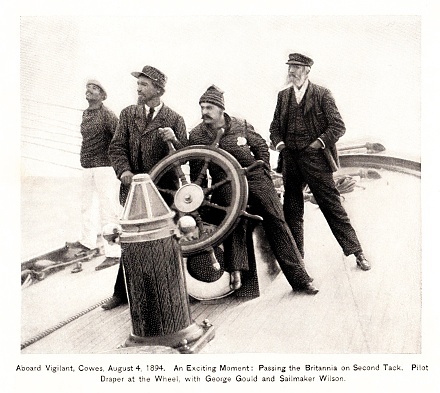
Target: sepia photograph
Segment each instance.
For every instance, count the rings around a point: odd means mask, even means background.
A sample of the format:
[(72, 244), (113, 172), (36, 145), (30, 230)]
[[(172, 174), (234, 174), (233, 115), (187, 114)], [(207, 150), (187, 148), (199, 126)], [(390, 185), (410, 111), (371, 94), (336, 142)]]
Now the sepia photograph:
[[(14, 292), (12, 363), (5, 366), (16, 379), (13, 392), (42, 380), (52, 392), (64, 381), (73, 391), (85, 386), (95, 391), (163, 389), (229, 388), (250, 391), (262, 387), (286, 392), (300, 387), (315, 392), (393, 385), (410, 390), (436, 391), (433, 372), (439, 365), (435, 339), (431, 266), (437, 259), (428, 253), (424, 195), (438, 195), (438, 188), (422, 183), (422, 163), (431, 163), (423, 144), (435, 130), (425, 128), (423, 99), (426, 44), (422, 12), (363, 12), (328, 14), (317, 12), (249, 12), (210, 13), (177, 7), (172, 11), (119, 13), (61, 14), (20, 13), (14, 21), (19, 45), (16, 86), (18, 103), (16, 126), (18, 201), (17, 236), (9, 283)], [(21, 285), (16, 274), (20, 263)]]

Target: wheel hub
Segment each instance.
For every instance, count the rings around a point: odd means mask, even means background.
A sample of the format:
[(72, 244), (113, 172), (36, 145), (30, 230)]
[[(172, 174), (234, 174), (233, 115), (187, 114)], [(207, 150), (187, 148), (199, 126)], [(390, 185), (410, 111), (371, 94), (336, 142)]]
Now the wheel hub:
[(192, 183), (184, 185), (177, 190), (174, 199), (174, 203), (177, 209), (181, 212), (185, 213), (189, 213), (194, 211), (198, 209), (202, 204), (204, 200), (204, 193), (202, 188), (196, 184)]

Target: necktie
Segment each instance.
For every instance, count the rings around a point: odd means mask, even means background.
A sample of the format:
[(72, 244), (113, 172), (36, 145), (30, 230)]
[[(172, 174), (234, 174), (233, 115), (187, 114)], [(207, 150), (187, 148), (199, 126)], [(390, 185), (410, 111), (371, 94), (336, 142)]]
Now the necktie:
[[(139, 149), (138, 164), (139, 170), (143, 170), (142, 148), (142, 143), (141, 142)], [(155, 111), (154, 107), (151, 107), (149, 110), (146, 120), (146, 124), (148, 127), (148, 124), (152, 121), (153, 115)]]
[(150, 123), (153, 117), (154, 111), (155, 111), (154, 107), (151, 107), (149, 110), (149, 112), (147, 116), (147, 126)]

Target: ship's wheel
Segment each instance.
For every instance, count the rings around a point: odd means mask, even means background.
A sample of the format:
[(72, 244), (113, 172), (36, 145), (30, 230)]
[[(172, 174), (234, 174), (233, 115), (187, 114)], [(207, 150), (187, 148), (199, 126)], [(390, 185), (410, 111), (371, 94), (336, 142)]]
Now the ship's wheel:
[[(179, 226), (184, 234), (179, 241), (183, 257), (190, 258), (196, 256), (195, 261), (201, 255), (209, 254), (210, 264), (199, 269), (189, 268), (192, 278), (203, 283), (212, 283), (219, 280), (227, 281), (223, 269), (221, 245), (224, 240), (235, 228), (241, 217), (261, 219), (246, 212), (248, 197), (248, 185), (246, 175), (257, 167), (263, 165), (263, 161), (259, 161), (247, 168), (243, 168), (232, 155), (217, 146), (222, 134), (219, 134), (212, 146), (198, 145), (191, 146), (176, 151), (170, 143), (170, 154), (159, 162), (150, 172), (150, 176), (170, 208), (175, 211)], [(208, 294), (209, 299), (214, 296)], [(229, 277), (226, 284), (229, 285)]]

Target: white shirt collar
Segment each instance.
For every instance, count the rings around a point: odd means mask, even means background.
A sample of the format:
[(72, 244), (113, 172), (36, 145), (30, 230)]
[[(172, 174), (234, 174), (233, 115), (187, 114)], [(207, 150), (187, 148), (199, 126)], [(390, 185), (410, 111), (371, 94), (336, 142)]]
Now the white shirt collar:
[[(154, 119), (163, 106), (163, 102), (161, 101), (159, 105), (155, 107), (154, 108), (154, 112), (152, 118), (153, 119)], [(150, 109), (151, 108), (146, 105), (145, 104), (146, 113), (148, 114)]]
[(294, 84), (293, 86), (297, 103), (299, 104), (304, 96), (305, 93), (307, 89), (309, 82), (309, 81), (307, 78), (306, 80), (299, 90)]

